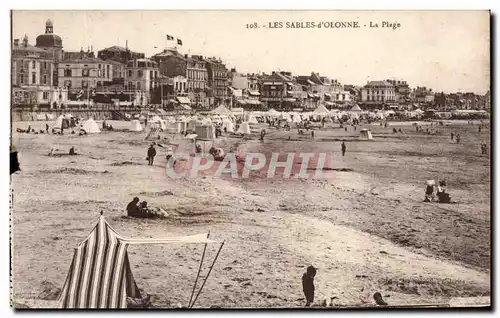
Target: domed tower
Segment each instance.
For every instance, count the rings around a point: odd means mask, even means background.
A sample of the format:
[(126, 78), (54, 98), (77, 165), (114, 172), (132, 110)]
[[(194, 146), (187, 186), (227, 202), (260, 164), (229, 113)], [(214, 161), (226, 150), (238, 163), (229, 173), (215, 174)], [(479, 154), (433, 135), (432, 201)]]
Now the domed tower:
[(54, 31), (53, 26), (53, 22), (49, 19), (46, 23), (45, 34), (39, 35), (36, 39), (36, 47), (37, 47), (52, 51), (54, 54), (54, 58), (58, 61), (62, 60), (62, 52), (63, 46), (61, 37), (53, 33)]
[(54, 62), (53, 81), (52, 85), (58, 87), (58, 67), (59, 61), (63, 60), (63, 50), (62, 39), (58, 35), (54, 34), (53, 23), (49, 18), (46, 22), (45, 34), (39, 35), (36, 39), (36, 47), (41, 48), (47, 51), (52, 53)]

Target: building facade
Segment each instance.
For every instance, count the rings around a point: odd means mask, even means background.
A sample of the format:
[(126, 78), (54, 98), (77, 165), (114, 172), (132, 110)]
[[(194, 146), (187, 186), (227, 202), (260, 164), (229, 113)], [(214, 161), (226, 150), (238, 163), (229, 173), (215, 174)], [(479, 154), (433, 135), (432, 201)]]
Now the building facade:
[(89, 90), (90, 91), (94, 90), (98, 87), (107, 86), (112, 83), (113, 70), (113, 66), (111, 63), (95, 58), (82, 58), (84, 59), (72, 60), (64, 60), (59, 63), (59, 87), (65, 87), (71, 92), (76, 92), (81, 90), (85, 91)]
[(273, 72), (272, 74), (264, 78), (261, 87), (261, 100), (268, 108), (273, 108), (283, 110), (290, 110), (297, 107), (297, 99), (293, 96), (294, 92), (294, 86), (292, 74), (288, 72)]
[(155, 61), (148, 59), (136, 59), (127, 62), (126, 67), (125, 87), (127, 92), (131, 95), (131, 101), (133, 101), (135, 105), (139, 105), (144, 106), (150, 103), (151, 97), (151, 91), (159, 85), (157, 80), (160, 75), (158, 65)]
[(30, 45), (29, 45), (27, 35), (20, 44), (19, 39), (14, 39), (12, 48), (11, 71), (11, 78), (13, 90), (13, 94), (12, 99), (14, 106), (33, 105), (46, 105), (52, 107), (66, 100), (66, 93), (62, 92), (59, 95), (58, 91), (53, 89), (53, 85), (54, 69), (55, 65), (52, 52)]
[(368, 104), (381, 104), (395, 102), (396, 97), (394, 85), (386, 81), (369, 81), (363, 88), (361, 92), (361, 102)]
[(228, 92), (229, 86), (229, 81), (228, 70), (225, 66), (220, 59), (212, 58), (207, 58), (205, 61), (207, 72), (207, 87), (209, 92), (208, 96), (213, 97), (213, 101), (210, 102), (210, 106), (213, 106), (221, 104), (229, 104), (229, 96)]
[(188, 97), (192, 105), (197, 109), (209, 109), (210, 103), (207, 93), (207, 89), (208, 73), (206, 67), (206, 63), (202, 56), (196, 55), (189, 57), (186, 54), (186, 67), (187, 87)]
[(395, 90), (395, 101), (402, 104), (411, 102), (412, 96), (412, 90), (407, 82), (403, 80), (387, 79), (386, 82), (390, 83), (394, 86)]

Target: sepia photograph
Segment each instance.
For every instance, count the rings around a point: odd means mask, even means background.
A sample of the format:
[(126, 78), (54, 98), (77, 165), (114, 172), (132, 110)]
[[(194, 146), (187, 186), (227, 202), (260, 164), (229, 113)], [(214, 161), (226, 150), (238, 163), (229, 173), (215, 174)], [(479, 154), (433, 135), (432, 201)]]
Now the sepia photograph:
[(132, 10), (11, 10), (10, 81), (10, 306), (15, 309), (289, 309), (491, 308), (491, 196), (491, 12), (487, 10), (451, 11), (414, 11)]

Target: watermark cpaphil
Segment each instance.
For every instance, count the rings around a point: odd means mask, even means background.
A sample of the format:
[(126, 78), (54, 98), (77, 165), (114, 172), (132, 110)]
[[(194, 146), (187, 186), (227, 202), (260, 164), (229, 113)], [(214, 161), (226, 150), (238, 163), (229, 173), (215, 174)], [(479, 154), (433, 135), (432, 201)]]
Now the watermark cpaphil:
[(293, 179), (318, 179), (327, 178), (327, 174), (323, 171), (330, 168), (332, 153), (319, 153), (291, 152), (289, 153), (279, 152), (267, 154), (259, 153), (249, 153), (242, 155), (238, 155), (234, 153), (228, 153), (222, 158), (216, 158), (210, 153), (195, 154), (183, 153), (176, 153), (166, 162), (166, 172), (167, 178), (177, 179), (182, 178), (195, 178), (210, 175), (216, 177), (229, 177), (235, 179), (246, 179), (254, 176), (258, 176), (270, 179), (274, 178)]

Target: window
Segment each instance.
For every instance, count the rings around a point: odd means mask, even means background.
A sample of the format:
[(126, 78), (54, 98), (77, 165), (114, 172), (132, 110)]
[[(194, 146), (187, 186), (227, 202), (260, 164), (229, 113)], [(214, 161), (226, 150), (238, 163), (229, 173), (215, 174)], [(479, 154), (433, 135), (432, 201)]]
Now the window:
[(20, 79), (20, 83), (21, 85), (24, 84), (24, 74), (20, 74), (20, 78), (18, 79)]
[(32, 68), (35, 69), (36, 67), (36, 61), (32, 61)]
[(128, 73), (128, 77), (132, 77), (132, 70), (129, 70)]
[(179, 82), (177, 82), (176, 81), (175, 86), (176, 91), (179, 91)]
[(82, 88), (88, 88), (88, 81), (86, 80), (82, 80), (81, 84), (82, 82)]
[(36, 72), (33, 72), (32, 75), (32, 84), (36, 84)]
[(48, 100), (49, 98), (49, 92), (43, 92), (43, 100)]
[(150, 71), (150, 79), (154, 78), (154, 71)]
[(110, 76), (110, 65), (107, 65), (106, 68), (107, 77), (109, 80)]
[(72, 77), (72, 70), (70, 69), (65, 69), (64, 72), (64, 77)]
[(137, 82), (137, 89), (140, 90), (141, 88), (141, 82)]
[(137, 75), (140, 79), (143, 75), (143, 71), (142, 70), (138, 70), (137, 73)]
[(82, 77), (89, 77), (89, 69), (83, 69), (82, 72)]
[(44, 84), (48, 84), (47, 81), (47, 76), (45, 73), (42, 78), (42, 83)]

